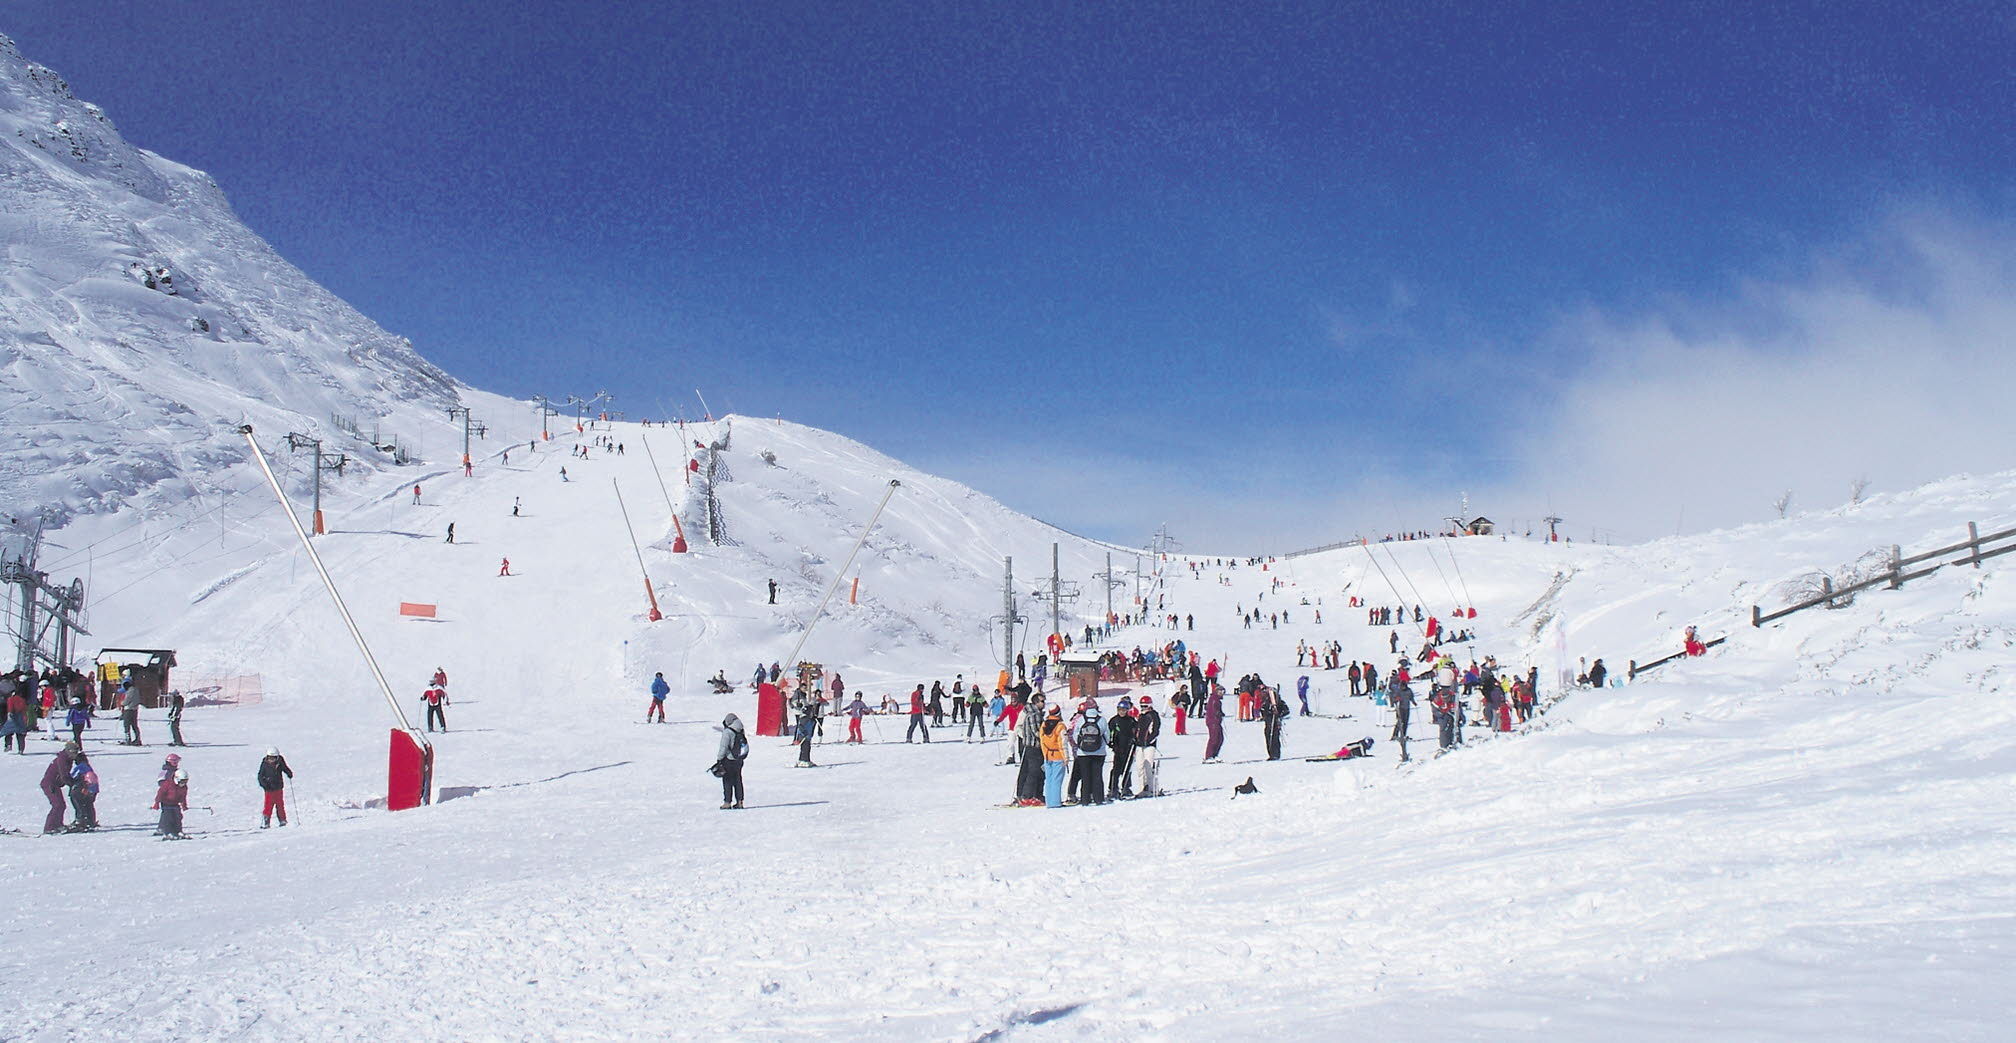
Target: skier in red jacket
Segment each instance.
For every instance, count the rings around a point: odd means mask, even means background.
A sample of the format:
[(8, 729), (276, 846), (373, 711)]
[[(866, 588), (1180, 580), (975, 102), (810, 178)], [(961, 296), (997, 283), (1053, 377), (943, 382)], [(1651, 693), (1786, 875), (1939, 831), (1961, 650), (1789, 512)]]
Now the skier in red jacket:
[(926, 717), (926, 698), (923, 684), (919, 683), (911, 693), (909, 710), (910, 722), (906, 735), (905, 742), (910, 743), (914, 734), (921, 730), (926, 744), (930, 742), (928, 725)]
[(432, 732), (438, 720), (442, 733), (447, 731), (444, 706), (450, 703), (444, 689), (437, 685), (428, 689), (422, 696), (427, 707), (426, 730)]

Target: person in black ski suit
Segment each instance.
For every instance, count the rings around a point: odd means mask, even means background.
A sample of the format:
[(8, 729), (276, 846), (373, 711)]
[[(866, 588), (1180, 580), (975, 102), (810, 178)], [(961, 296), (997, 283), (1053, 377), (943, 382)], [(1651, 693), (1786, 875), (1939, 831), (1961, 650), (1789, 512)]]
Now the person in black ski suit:
[(177, 689), (171, 693), (169, 714), (167, 718), (171, 736), (171, 741), (169, 745), (176, 747), (184, 747), (188, 745), (183, 738), (180, 726), (186, 702), (182, 693)]
[(1115, 715), (1109, 724), (1109, 738), (1112, 754), (1112, 758), (1107, 787), (1107, 794), (1113, 798), (1132, 797), (1133, 790), (1129, 777), (1137, 721), (1133, 715), (1131, 701), (1123, 697), (1118, 704)]
[(1389, 701), (1396, 719), (1389, 739), (1403, 743), (1407, 740), (1412, 707), (1415, 701), (1415, 696), (1411, 689), (1404, 659), (1399, 668), (1389, 677), (1386, 692)]
[(1290, 713), (1289, 705), (1276, 689), (1256, 683), (1256, 697), (1260, 704), (1258, 713), (1263, 724), (1263, 733), (1267, 754), (1266, 759), (1272, 761), (1280, 760), (1281, 754), (1281, 740), (1285, 719)]

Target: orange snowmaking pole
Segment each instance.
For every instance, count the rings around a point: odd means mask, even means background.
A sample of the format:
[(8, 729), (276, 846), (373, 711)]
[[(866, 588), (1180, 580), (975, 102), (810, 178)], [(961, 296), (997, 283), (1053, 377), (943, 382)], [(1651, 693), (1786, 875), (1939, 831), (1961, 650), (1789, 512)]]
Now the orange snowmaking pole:
[(620, 487), (612, 477), (612, 486), (619, 503), (619, 508), (625, 523), (643, 578), (649, 604), (648, 619), (654, 622), (662, 620), (662, 614), (655, 598), (655, 594), (641, 555), (641, 549), (638, 545), (627, 512), (627, 508), (621, 496)]

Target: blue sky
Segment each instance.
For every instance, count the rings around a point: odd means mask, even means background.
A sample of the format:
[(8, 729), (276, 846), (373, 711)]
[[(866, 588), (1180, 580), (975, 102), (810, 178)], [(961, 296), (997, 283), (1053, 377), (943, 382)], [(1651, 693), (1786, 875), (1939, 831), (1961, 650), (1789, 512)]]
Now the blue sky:
[[(1195, 547), (1260, 551), (1433, 522), (1466, 490), (1480, 509), (1514, 519), (1556, 510), (1621, 540), (1762, 517), (1761, 490), (1856, 469), (1817, 440), (1802, 471), (1702, 484), (1680, 518), (1633, 487), (1663, 449), (1633, 467), (1616, 431), (1559, 428), (1562, 412), (1594, 393), (1629, 400), (1662, 378), (1628, 362), (1668, 335), (1825, 370), (1837, 350), (1789, 300), (1836, 288), (1921, 315), (1940, 294), (1900, 300), (1897, 288), (1952, 278), (1947, 243), (1993, 268), (2007, 261), (2016, 139), (2016, 9), (2000, 4), (1734, 4), (523, 4), (369, 0), (315, 6), (222, 0), (194, 5), (28, 0), (12, 5), (0, 29), (106, 111), (129, 140), (214, 174), (246, 221), (301, 267), (470, 384), (520, 396), (611, 390), (633, 416), (713, 406), (829, 427), (1079, 532), (1136, 543), (1165, 519)], [(1903, 451), (1875, 475), (1879, 489), (1946, 473)], [(1963, 351), (1984, 334), (1946, 309), (1933, 317)], [(1750, 421), (1681, 409), (1681, 425)]]

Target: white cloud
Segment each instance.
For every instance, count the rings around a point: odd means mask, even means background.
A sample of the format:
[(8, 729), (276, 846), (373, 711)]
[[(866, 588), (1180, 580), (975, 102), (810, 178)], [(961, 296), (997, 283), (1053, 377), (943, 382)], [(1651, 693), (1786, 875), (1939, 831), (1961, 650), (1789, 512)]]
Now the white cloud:
[(1545, 420), (1526, 429), (1515, 450), (1520, 472), (1498, 491), (1531, 509), (1533, 497), (1550, 493), (1564, 514), (1640, 537), (1762, 520), (1779, 493), (1792, 489), (1795, 511), (1841, 504), (1857, 476), (1868, 475), (1875, 489), (1898, 489), (1959, 472), (2010, 468), (2016, 417), (2005, 398), (2016, 383), (2016, 236), (1966, 228), (1952, 218), (1921, 214), (1895, 219), (1870, 236), (1816, 259), (1812, 273), (1800, 279), (1750, 283), (1735, 302), (1678, 302), (1641, 315), (1584, 314), (1564, 323), (1558, 336), (1586, 366), (1566, 381)]

